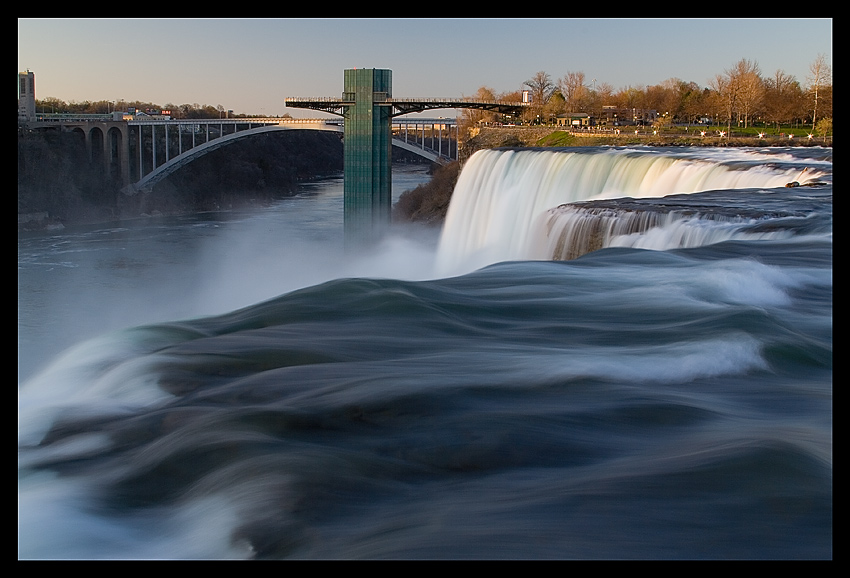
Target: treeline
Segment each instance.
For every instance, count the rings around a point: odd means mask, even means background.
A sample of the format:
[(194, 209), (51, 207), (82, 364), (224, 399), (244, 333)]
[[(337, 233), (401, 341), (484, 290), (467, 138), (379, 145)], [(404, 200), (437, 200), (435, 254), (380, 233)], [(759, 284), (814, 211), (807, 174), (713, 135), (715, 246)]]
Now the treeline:
[[(545, 71), (539, 71), (516, 91), (498, 94), (488, 87), (479, 88), (474, 98), (519, 102), (525, 89), (530, 93), (532, 103), (524, 110), (522, 124), (553, 124), (558, 115), (566, 113), (586, 113), (595, 118), (604, 118), (606, 107), (658, 111), (657, 124), (694, 124), (707, 117), (713, 124), (746, 127), (755, 124), (770, 126), (808, 125), (831, 134), (832, 102), (832, 85), (831, 70), (822, 54), (810, 66), (810, 72), (804, 83), (780, 70), (764, 75), (756, 62), (743, 59), (712, 79), (707, 87), (673, 77), (657, 85), (614, 89), (610, 84), (587, 78), (583, 72), (568, 72), (557, 80)], [(464, 120), (470, 124), (505, 121), (499, 114), (468, 110), (464, 114)]]
[[(809, 73), (803, 82), (779, 69), (771, 73), (762, 73), (757, 62), (743, 59), (713, 78), (706, 86), (672, 77), (659, 84), (637, 87), (629, 86), (616, 89), (610, 84), (587, 78), (584, 72), (568, 72), (558, 79), (544, 71), (538, 71), (517, 90), (498, 94), (490, 87), (480, 87), (472, 97), (483, 100), (522, 101), (522, 91), (529, 90), (532, 101), (518, 121), (524, 124), (553, 124), (558, 115), (566, 113), (586, 113), (595, 118), (604, 118), (606, 106), (621, 109), (655, 110), (658, 114), (656, 124), (695, 124), (704, 118), (711, 119), (711, 124), (746, 127), (756, 124), (763, 126), (811, 126), (821, 136), (831, 135), (832, 104), (833, 98), (831, 69), (823, 55), (819, 55), (810, 65)], [(99, 101), (67, 102), (51, 97), (36, 101), (37, 113), (99, 114), (135, 109), (140, 111), (168, 109), (176, 119), (212, 119), (226, 117), (240, 118), (264, 115), (232, 112), (221, 105), (179, 104), (159, 104), (137, 101)], [(462, 114), (465, 124), (472, 126), (482, 122), (504, 122), (501, 114), (465, 109)]]
[[(177, 105), (169, 103), (164, 105), (149, 102), (120, 100), (116, 101), (99, 100), (101, 101), (66, 102), (58, 98), (50, 97), (41, 100), (36, 100), (36, 113), (89, 114), (108, 114), (115, 111), (127, 111), (131, 109), (144, 112), (150, 110), (170, 110), (172, 118), (179, 119), (216, 119), (224, 117), (237, 118), (264, 116), (257, 114), (235, 113), (226, 109), (221, 105), (214, 106), (205, 104), (185, 104)], [(290, 114), (283, 114), (281, 118), (289, 118)]]

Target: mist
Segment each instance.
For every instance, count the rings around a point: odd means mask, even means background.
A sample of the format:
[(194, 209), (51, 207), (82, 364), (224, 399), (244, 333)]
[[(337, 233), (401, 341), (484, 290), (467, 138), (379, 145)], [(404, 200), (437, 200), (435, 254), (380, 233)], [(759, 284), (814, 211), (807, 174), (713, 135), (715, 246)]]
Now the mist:
[[(295, 290), (343, 277), (376, 277), (418, 280), (432, 277), (439, 228), (404, 223), (395, 225), (375, 245), (345, 249), (343, 239), (342, 178), (334, 177), (305, 184), (299, 196), (281, 200), (270, 207), (249, 211), (159, 218), (76, 228), (52, 234), (33, 234), (19, 238), (18, 321), (18, 380), (21, 385), (52, 358), (81, 341), (127, 327), (217, 315), (264, 301)], [(398, 194), (428, 180), (426, 169), (418, 167), (394, 173), (394, 191)]]

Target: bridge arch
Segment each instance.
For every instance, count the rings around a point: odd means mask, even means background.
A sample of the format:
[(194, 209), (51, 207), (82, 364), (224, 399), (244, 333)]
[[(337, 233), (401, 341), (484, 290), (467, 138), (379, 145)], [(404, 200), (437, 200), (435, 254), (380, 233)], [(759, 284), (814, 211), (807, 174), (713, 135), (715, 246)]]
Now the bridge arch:
[[(136, 183), (125, 186), (124, 190), (125, 194), (132, 194), (144, 190), (149, 190), (166, 177), (200, 157), (236, 141), (262, 134), (273, 132), (299, 130), (327, 131), (343, 133), (343, 126), (336, 124), (314, 123), (316, 124), (290, 124), (268, 125), (242, 130), (222, 136), (196, 146), (170, 159), (140, 179)], [(445, 160), (439, 153), (417, 144), (410, 143), (394, 138), (391, 144), (421, 156), (432, 162), (440, 162)]]
[(128, 134), (123, 130), (115, 126), (107, 127), (104, 145), (104, 151), (107, 170), (109, 170), (110, 177), (114, 179), (120, 179), (125, 183), (129, 183), (129, 149)]
[(106, 140), (104, 132), (100, 127), (95, 126), (90, 128), (88, 132), (87, 144), (89, 160), (93, 163), (101, 163), (104, 167), (108, 169), (108, 164), (106, 164), (106, 157), (105, 153)]

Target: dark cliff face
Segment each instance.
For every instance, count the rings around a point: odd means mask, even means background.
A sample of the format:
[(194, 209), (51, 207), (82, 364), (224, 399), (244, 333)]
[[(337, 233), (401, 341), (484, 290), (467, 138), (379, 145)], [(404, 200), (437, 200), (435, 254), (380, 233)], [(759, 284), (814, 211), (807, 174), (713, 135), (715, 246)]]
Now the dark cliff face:
[(444, 221), (455, 185), (459, 176), (461, 167), (459, 162), (453, 162), (443, 166), (435, 166), (432, 172), (432, 177), (429, 182), (418, 186), (414, 189), (402, 193), (393, 208), (393, 220), (399, 222), (409, 221), (439, 226)]
[(78, 133), (48, 131), (21, 135), (18, 140), (18, 216), (39, 213), (48, 215), (51, 221), (79, 219), (86, 214), (93, 218), (111, 215), (118, 183), (111, 182), (109, 178), (100, 171), (94, 170), (88, 160), (84, 141)]
[(231, 208), (265, 202), (292, 194), (298, 181), (341, 172), (343, 168), (343, 146), (341, 134), (316, 131), (281, 131), (238, 141), (198, 158), (165, 179), (150, 192), (127, 196), (120, 192), (121, 183), (89, 162), (82, 138), (74, 133), (28, 133), (20, 136), (18, 148), (18, 202), (19, 222), (22, 214), (47, 214), (51, 222), (82, 223), (127, 218), (154, 213), (171, 214)]

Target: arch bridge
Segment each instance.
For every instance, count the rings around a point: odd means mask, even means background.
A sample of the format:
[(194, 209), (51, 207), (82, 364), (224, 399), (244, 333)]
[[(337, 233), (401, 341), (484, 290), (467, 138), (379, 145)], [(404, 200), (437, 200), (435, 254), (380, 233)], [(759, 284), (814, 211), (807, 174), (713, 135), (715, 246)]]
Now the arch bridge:
[[(193, 121), (181, 120), (130, 120), (129, 125), (139, 127), (137, 149), (140, 155), (137, 166), (142, 167), (149, 163), (152, 168), (132, 185), (126, 188), (127, 192), (149, 189), (174, 171), (201, 156), (238, 140), (260, 134), (285, 130), (318, 130), (344, 133), (343, 121), (336, 119), (245, 118), (241, 119)], [(457, 122), (453, 119), (417, 119), (413, 120), (400, 120), (393, 124), (393, 145), (423, 157), (433, 162), (443, 163), (457, 158)], [(148, 159), (144, 158), (143, 136), (146, 131), (150, 133), (151, 151)], [(157, 151), (157, 144), (170, 143)], [(160, 139), (155, 136), (157, 132), (161, 132)]]

